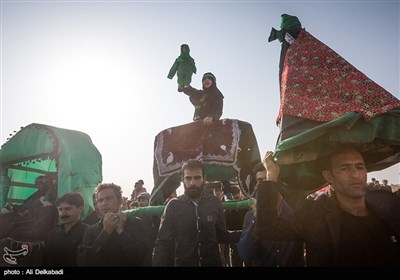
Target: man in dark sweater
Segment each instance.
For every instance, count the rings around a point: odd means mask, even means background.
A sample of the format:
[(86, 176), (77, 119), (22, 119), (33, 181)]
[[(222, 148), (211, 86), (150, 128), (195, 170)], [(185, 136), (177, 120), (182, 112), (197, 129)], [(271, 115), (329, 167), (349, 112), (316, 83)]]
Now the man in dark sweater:
[(264, 161), (267, 172), (266, 181), (259, 185), (257, 200), (257, 220), (256, 227), (258, 236), (263, 239), (276, 240), (297, 240), (305, 242), (306, 250), (306, 266), (352, 266), (356, 267), (385, 266), (400, 266), (400, 204), (398, 198), (386, 191), (366, 192), (367, 174), (366, 164), (362, 155), (354, 146), (339, 146), (337, 150), (322, 161), (324, 163), (322, 175), (331, 187), (331, 193), (319, 196), (317, 200), (305, 200), (297, 206), (293, 214), (278, 219), (274, 202), (276, 198), (276, 187), (278, 187), (279, 165), (274, 161), (272, 152), (267, 152)]
[(134, 217), (128, 217), (121, 211), (122, 197), (122, 191), (120, 186), (112, 183), (101, 183), (96, 187), (95, 192), (98, 205), (102, 217), (99, 222), (89, 227), (85, 234), (81, 244), (78, 250), (78, 266), (142, 266), (149, 249), (146, 244), (144, 227), (140, 218)]
[(81, 222), (80, 218), (84, 205), (83, 197), (77, 192), (67, 193), (56, 200), (56, 206), (58, 210), (60, 220), (62, 224), (49, 232), (46, 241), (45, 241), (43, 265), (53, 267), (63, 267), (76, 266), (77, 264), (76, 260), (78, 247), (88, 226)]

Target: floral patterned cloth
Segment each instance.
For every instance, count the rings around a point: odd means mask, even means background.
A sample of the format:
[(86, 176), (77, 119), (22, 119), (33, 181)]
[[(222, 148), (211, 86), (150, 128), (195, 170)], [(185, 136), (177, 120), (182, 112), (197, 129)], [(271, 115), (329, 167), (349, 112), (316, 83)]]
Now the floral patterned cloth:
[(400, 106), (400, 101), (353, 66), (330, 48), (302, 29), (298, 37), (288, 50), (286, 54), (282, 76), (280, 112), (277, 120), (279, 124), (283, 115), (287, 115), (325, 122), (336, 119), (350, 112), (359, 112), (367, 122), (377, 116)]

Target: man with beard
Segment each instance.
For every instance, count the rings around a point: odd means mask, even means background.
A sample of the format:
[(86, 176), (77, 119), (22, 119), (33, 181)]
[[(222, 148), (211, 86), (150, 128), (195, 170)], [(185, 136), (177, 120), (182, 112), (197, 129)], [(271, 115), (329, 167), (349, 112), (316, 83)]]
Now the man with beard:
[(95, 192), (100, 213), (102, 217), (98, 223), (91, 225), (86, 232), (79, 248), (78, 257), (78, 266), (142, 266), (148, 252), (148, 248), (145, 241), (145, 231), (141, 220), (137, 217), (128, 217), (121, 211), (122, 195), (121, 187), (112, 183), (101, 183), (96, 187)]
[(190, 160), (182, 166), (181, 174), (185, 190), (184, 194), (171, 200), (167, 205), (162, 216), (160, 226), (155, 244), (153, 256), (153, 266), (168, 266), (168, 261), (171, 255), (171, 244), (174, 244), (173, 248), (174, 262), (175, 266), (193, 266), (197, 267), (210, 266), (222, 266), (221, 256), (219, 249), (219, 243), (229, 244), (238, 242), (241, 234), (241, 230), (230, 232), (226, 230), (226, 225), (221, 201), (214, 196), (203, 191), (205, 183), (205, 168), (202, 162), (197, 160)]
[(83, 238), (84, 233), (89, 226), (81, 222), (80, 218), (84, 205), (83, 197), (77, 191), (72, 193), (67, 193), (56, 200), (56, 205), (62, 224), (49, 232), (44, 247), (44, 257), (43, 264), (44, 266), (55, 267), (76, 266), (77, 264), (76, 259), (78, 246)]

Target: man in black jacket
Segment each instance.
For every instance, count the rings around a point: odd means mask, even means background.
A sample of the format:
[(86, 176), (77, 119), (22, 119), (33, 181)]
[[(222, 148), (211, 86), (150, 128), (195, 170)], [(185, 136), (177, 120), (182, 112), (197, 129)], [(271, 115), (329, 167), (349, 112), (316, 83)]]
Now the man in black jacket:
[(128, 217), (121, 211), (122, 197), (121, 187), (112, 183), (101, 183), (96, 187), (95, 192), (98, 205), (102, 217), (99, 222), (91, 226), (86, 232), (79, 248), (78, 257), (78, 266), (142, 266), (149, 249), (146, 244), (145, 239), (145, 231), (141, 220), (136, 217)]
[(197, 267), (210, 266), (222, 266), (221, 256), (219, 249), (219, 243), (228, 244), (233, 243), (237, 243), (240, 237), (241, 230), (228, 232), (227, 230), (221, 201), (213, 195), (203, 192), (205, 181), (205, 172), (203, 163), (197, 160), (190, 160), (182, 166), (182, 177), (185, 190), (184, 194), (171, 200), (167, 205), (162, 216), (159, 230), (155, 244), (153, 256), (153, 266), (167, 266), (171, 255), (171, 244), (174, 244), (173, 254), (175, 258), (174, 262), (175, 266), (193, 266)]
[(257, 200), (257, 233), (260, 238), (272, 240), (297, 240), (305, 242), (306, 250), (306, 266), (400, 266), (400, 204), (398, 199), (390, 193), (385, 191), (366, 192), (367, 171), (363, 155), (353, 146), (344, 146), (339, 148), (326, 159), (322, 174), (327, 183), (331, 186), (331, 193), (319, 196), (317, 200), (305, 200), (297, 207), (292, 215), (277, 219), (275, 203), (277, 182), (279, 174), (279, 166), (273, 159), (272, 152), (267, 152), (263, 162), (267, 172), (267, 181), (259, 185)]
[(67, 193), (56, 200), (56, 205), (62, 224), (49, 232), (46, 241), (45, 241), (43, 265), (53, 267), (63, 267), (76, 266), (77, 250), (80, 243), (86, 230), (89, 226), (81, 222), (80, 218), (84, 205), (83, 197), (77, 191), (72, 193)]

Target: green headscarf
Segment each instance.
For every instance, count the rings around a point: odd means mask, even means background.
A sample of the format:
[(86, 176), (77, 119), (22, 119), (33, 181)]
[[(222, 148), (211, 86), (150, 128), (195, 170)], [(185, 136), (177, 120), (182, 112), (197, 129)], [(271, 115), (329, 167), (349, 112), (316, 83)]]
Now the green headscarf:
[(302, 28), (301, 22), (299, 20), (296, 16), (292, 16), (287, 14), (282, 14), (281, 17), (281, 30), (277, 30), (273, 28), (272, 28), (268, 41), (269, 42), (273, 41), (277, 39), (281, 42), (283, 41), (286, 32), (291, 29), (298, 28)]

